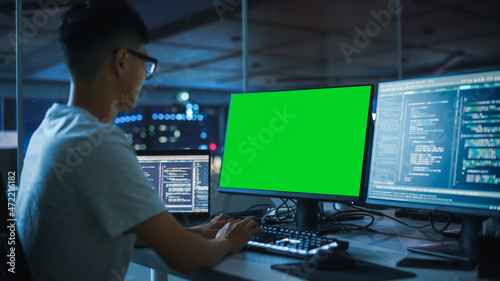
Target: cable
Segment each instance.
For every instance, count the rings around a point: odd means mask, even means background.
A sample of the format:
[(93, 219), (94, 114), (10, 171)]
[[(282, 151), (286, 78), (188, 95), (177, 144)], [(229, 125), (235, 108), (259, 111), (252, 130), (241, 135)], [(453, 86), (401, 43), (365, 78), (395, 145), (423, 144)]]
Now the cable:
[[(294, 222), (295, 218), (291, 212), (296, 209), (294, 208), (289, 206), (288, 203), (289, 199), (286, 199), (280, 198), (283, 202), (277, 207), (269, 209), (263, 216), (261, 219), (261, 224), (270, 223), (268, 220), (266, 223), (266, 219), (271, 213), (275, 212), (275, 215), (269, 220), (274, 220), (279, 222), (280, 223), (286, 222), (287, 223)], [(284, 206), (286, 206), (286, 211), (287, 209), (285, 216), (280, 215), (279, 210)], [(289, 218), (291, 218), (291, 220), (287, 221), (283, 221)], [(292, 201), (293, 203), (293, 200), (289, 200)]]
[(360, 208), (356, 206), (351, 206), (352, 208), (365, 212), (371, 213), (385, 217), (395, 221), (401, 224), (410, 228), (419, 229), (425, 228), (431, 226), (434, 231), (443, 234), (443, 233), (449, 226), (451, 222), (451, 215), (448, 214), (448, 218), (446, 223), (444, 227), (440, 230), (437, 229), (434, 224), (442, 219), (445, 214), (441, 214), (441, 216), (436, 219), (432, 219), (432, 213), (429, 213), (429, 223), (425, 225), (420, 226), (416, 226), (408, 224), (402, 221), (390, 216), (386, 215), (381, 212), (368, 210)]
[[(433, 219), (431, 212), (429, 215), (429, 223), (424, 225), (412, 225), (393, 217), (385, 214), (379, 211), (368, 210), (354, 205), (350, 205), (348, 206), (355, 210), (339, 210), (334, 203), (332, 208), (337, 212), (327, 217), (324, 217), (324, 209), (322, 205), (318, 206), (319, 220), (321, 224), (333, 227), (339, 227), (348, 232), (354, 230), (375, 232), (379, 232), (370, 228), (375, 222), (375, 216), (381, 216), (392, 220), (407, 227), (415, 229), (422, 229), (430, 226), (435, 231), (442, 234), (449, 226), (451, 222), (451, 216), (449, 216), (445, 225), (442, 229), (437, 229), (435, 225), (438, 222), (443, 218), (444, 214), (442, 214), (437, 219)], [(295, 200), (279, 198), (283, 201), (279, 206), (268, 210), (261, 218), (261, 224), (269, 223), (269, 220), (274, 220), (280, 223), (290, 223), (295, 221), (295, 217), (292, 212), (297, 209), (288, 205), (289, 201), (296, 203)], [(350, 223), (344, 223), (341, 221), (347, 219), (350, 217), (356, 217), (361, 216), (369, 218), (370, 220), (366, 225), (362, 225)], [(279, 211), (284, 205), (287, 211), (284, 217)], [(251, 207), (244, 211), (245, 212), (258, 206), (270, 206), (267, 204), (259, 204)], [(272, 212), (276, 214), (269, 219), (269, 217)]]
[(451, 216), (452, 215), (448, 214), (446, 223), (441, 230), (436, 229), (434, 223), (440, 220), (444, 215), (445, 214), (441, 214), (441, 216), (435, 221), (432, 220), (432, 213), (429, 213), (428, 216), (429, 222), (433, 229), (433, 230), (442, 234), (449, 226), (451, 222)]
[[(443, 231), (447, 229), (451, 222), (451, 216), (449, 216), (445, 226), (441, 230), (436, 229), (434, 224), (442, 219), (445, 214), (441, 214), (437, 219), (433, 219), (431, 213), (429, 216), (429, 223), (424, 225), (419, 226), (411, 225), (400, 220), (385, 214), (379, 211), (369, 210), (352, 205), (348, 206), (355, 210), (339, 210), (334, 203), (332, 208), (337, 211), (337, 212), (323, 219), (322, 223), (333, 228), (338, 227), (342, 228), (339, 231), (343, 230), (347, 232), (354, 231), (364, 231), (394, 236), (408, 237), (412, 238), (421, 239), (421, 238), (403, 234), (380, 232), (369, 227), (375, 222), (375, 216), (381, 216), (395, 221), (410, 228), (420, 229), (431, 226), (435, 232), (441, 233), (444, 237)], [(366, 225), (362, 225), (351, 223), (347, 223), (340, 221), (345, 218), (350, 216), (363, 216), (372, 219)]]
[[(343, 228), (348, 232), (353, 228), (358, 229), (368, 229), (375, 221), (375, 216), (371, 214), (369, 214), (365, 212), (361, 212), (353, 210), (349, 210), (347, 211), (339, 211), (336, 213), (331, 215), (324, 219), (324, 223), (326, 223), (332, 226), (335, 226), (330, 222), (327, 221), (330, 220), (334, 220), (336, 224), (341, 226)], [(364, 217), (368, 217), (372, 220), (366, 225), (362, 225), (349, 223), (345, 223), (341, 222), (343, 218), (347, 218), (355, 216), (360, 216), (360, 215)]]
[(266, 211), (268, 208), (272, 208), (273, 207), (269, 204), (256, 204), (258, 205), (254, 205), (241, 212), (243, 215), (246, 212), (250, 211), (250, 210), (255, 208), (258, 207), (262, 207), (260, 206), (266, 207)]
[(350, 206), (353, 208), (358, 210), (362, 212), (365, 212), (380, 216), (393, 220), (403, 225), (411, 228), (420, 229), (431, 226), (431, 223), (425, 225), (419, 226), (411, 225), (400, 220), (385, 214), (381, 212), (368, 210), (355, 206)]

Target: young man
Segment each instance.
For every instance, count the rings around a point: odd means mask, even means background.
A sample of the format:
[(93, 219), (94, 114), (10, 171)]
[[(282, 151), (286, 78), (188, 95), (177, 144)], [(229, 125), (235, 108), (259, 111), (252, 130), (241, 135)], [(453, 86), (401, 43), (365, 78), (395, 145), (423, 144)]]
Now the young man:
[(152, 76), (156, 61), (146, 54), (145, 45), (148, 41), (146, 26), (140, 16), (126, 1), (107, 0), (77, 4), (62, 17), (59, 31), (66, 62), (72, 78), (68, 105), (55, 104), (49, 109), (41, 125), (33, 135), (26, 154), (16, 206), (19, 236), (24, 247), (30, 269), (35, 280), (113, 280), (126, 272), (134, 244), (139, 241), (155, 250), (170, 267), (185, 272), (211, 266), (219, 262), (224, 256), (239, 251), (253, 235), (261, 231), (254, 220), (237, 221), (226, 215), (219, 216), (210, 223), (190, 229), (183, 228), (167, 210), (146, 179), (122, 131), (112, 124), (117, 112), (132, 110), (144, 80)]

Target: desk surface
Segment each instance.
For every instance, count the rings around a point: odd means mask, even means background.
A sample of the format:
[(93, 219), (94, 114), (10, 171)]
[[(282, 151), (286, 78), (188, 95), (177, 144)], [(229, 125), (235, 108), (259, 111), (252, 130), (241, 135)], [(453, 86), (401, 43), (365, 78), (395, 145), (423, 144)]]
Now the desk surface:
[[(429, 280), (452, 281), (477, 280), (477, 267), (474, 271), (422, 269), (403, 267), (396, 267), (396, 263), (404, 257), (412, 257), (429, 259), (434, 257), (409, 252), (405, 249), (410, 246), (414, 246), (442, 240), (442, 236), (429, 228), (421, 230), (412, 229), (388, 219), (380, 219), (371, 227), (380, 233), (362, 232), (342, 232), (334, 234), (333, 236), (350, 242), (349, 251), (355, 258), (385, 266), (415, 273), (417, 277), (400, 280)], [(270, 265), (299, 262), (299, 260), (280, 256), (258, 253), (245, 250), (225, 258), (215, 267), (188, 274), (177, 272), (171, 269), (152, 251), (148, 249), (134, 249), (131, 261), (144, 266), (191, 280), (304, 280), (272, 269)], [(425, 221), (406, 221), (413, 225), (425, 225)]]

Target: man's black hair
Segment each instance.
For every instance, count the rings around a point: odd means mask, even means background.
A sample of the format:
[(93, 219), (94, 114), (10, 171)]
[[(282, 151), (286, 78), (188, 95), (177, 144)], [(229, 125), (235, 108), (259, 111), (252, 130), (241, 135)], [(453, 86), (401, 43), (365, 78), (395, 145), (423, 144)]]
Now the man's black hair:
[(90, 0), (75, 5), (61, 17), (59, 28), (59, 35), (62, 48), (64, 52), (66, 63), (72, 76), (74, 81), (80, 79), (90, 80), (94, 78), (96, 74), (108, 56), (121, 47), (137, 50), (141, 45), (149, 42), (147, 28), (139, 13), (134, 9), (130, 3), (125, 0)]

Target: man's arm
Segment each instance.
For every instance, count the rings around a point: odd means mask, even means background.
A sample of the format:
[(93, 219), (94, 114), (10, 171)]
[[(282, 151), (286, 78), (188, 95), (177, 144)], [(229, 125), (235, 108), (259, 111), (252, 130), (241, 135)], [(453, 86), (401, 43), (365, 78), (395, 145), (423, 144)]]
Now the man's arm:
[[(202, 236), (208, 239), (212, 239), (215, 238), (220, 229), (226, 224), (231, 221), (234, 221), (234, 218), (226, 214), (220, 214), (209, 222), (199, 225), (193, 227), (185, 228), (187, 230), (191, 232)], [(134, 247), (139, 248), (148, 247), (145, 242), (141, 240), (137, 235), (136, 237)]]
[(218, 263), (222, 258), (228, 254), (235, 253), (244, 247), (249, 239), (258, 232), (262, 231), (256, 222), (250, 219), (246, 219), (242, 221), (232, 221), (228, 223), (219, 231), (214, 239), (206, 239), (182, 227), (172, 215), (166, 211), (143, 222), (132, 228), (132, 231), (136, 233), (137, 237), (156, 252), (171, 268), (183, 272), (190, 272), (195, 270), (212, 266)]

